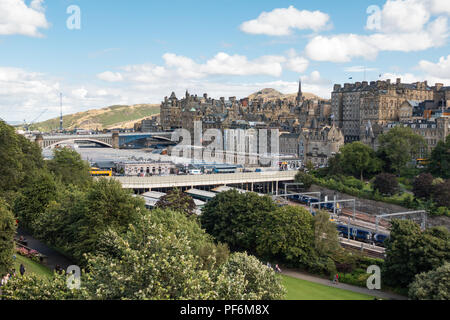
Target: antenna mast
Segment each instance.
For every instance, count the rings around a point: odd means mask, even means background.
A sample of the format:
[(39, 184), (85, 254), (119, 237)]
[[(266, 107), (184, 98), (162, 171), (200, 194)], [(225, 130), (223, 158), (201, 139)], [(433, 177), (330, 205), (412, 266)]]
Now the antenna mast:
[(60, 130), (62, 133), (63, 129), (63, 120), (62, 105), (62, 94), (60, 91)]

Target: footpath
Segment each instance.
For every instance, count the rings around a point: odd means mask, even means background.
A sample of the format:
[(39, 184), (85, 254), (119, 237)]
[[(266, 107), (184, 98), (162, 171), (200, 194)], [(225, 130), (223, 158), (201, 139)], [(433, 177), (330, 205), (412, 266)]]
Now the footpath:
[(332, 281), (315, 276), (305, 273), (294, 270), (287, 269), (283, 270), (282, 274), (295, 278), (304, 280), (324, 285), (354, 292), (368, 295), (373, 296), (380, 299), (389, 300), (407, 300), (407, 297), (402, 296), (397, 294), (386, 292), (378, 290), (370, 290), (366, 288), (361, 287), (347, 284), (343, 283), (333, 284)]
[(31, 235), (21, 228), (18, 228), (17, 233), (17, 237), (23, 236), (27, 242), (27, 247), (33, 249), (46, 256), (47, 256), (47, 266), (53, 271), (56, 265), (61, 266), (65, 271), (69, 265), (73, 265), (72, 261), (57, 251), (49, 247), (40, 241), (32, 237)]

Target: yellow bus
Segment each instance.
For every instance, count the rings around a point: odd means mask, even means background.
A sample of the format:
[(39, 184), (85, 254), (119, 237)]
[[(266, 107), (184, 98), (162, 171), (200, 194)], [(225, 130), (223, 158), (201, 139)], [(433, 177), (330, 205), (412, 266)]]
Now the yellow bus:
[(112, 170), (102, 170), (98, 168), (91, 168), (90, 173), (91, 176), (96, 177), (111, 177), (112, 175)]

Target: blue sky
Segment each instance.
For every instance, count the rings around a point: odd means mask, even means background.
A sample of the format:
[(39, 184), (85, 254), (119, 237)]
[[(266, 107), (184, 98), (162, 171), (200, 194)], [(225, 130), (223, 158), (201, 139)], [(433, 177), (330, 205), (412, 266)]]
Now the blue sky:
[[(243, 97), (262, 88), (271, 87), (286, 93), (294, 93), (301, 77), (304, 90), (328, 98), (334, 83), (363, 80), (366, 67), (366, 81), (400, 77), (406, 82), (425, 80), (450, 84), (450, 63), (447, 20), (450, 14), (450, 0), (347, 0), (343, 6), (342, 2), (324, 0), (313, 1), (193, 0), (160, 1), (144, 0), (0, 0), (0, 117), (9, 121), (31, 120), (47, 109), (40, 120), (56, 116), (59, 111), (58, 92), (64, 93), (64, 114), (117, 104), (158, 103), (173, 90), (180, 96), (187, 89), (192, 93), (201, 95), (207, 91), (212, 97), (231, 96)], [(75, 4), (81, 11), (81, 29), (69, 30), (66, 23), (71, 16), (66, 10)]]

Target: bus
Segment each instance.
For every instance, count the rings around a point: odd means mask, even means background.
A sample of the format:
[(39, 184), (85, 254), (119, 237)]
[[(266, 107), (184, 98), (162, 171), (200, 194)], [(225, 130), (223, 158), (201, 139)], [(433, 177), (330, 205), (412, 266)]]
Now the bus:
[(112, 170), (104, 170), (97, 168), (91, 168), (90, 171), (90, 175), (94, 177), (111, 177), (112, 175)]

